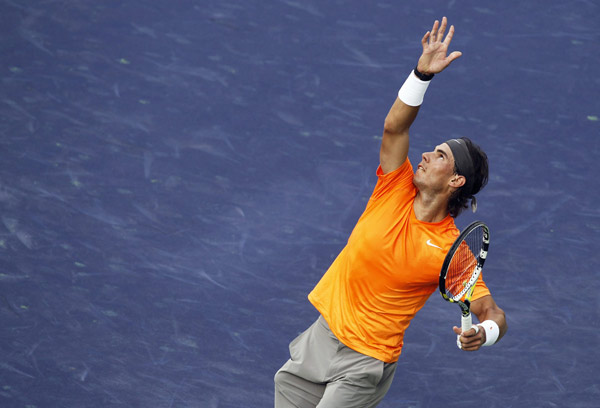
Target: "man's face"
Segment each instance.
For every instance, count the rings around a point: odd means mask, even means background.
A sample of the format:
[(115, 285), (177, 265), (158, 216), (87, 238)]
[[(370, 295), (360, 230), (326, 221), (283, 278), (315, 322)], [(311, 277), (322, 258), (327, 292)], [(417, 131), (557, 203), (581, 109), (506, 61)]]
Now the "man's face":
[(420, 190), (427, 188), (433, 191), (443, 191), (448, 187), (450, 179), (454, 177), (454, 158), (451, 150), (448, 144), (444, 143), (435, 147), (434, 151), (422, 153), (422, 160), (417, 167), (413, 181), (416, 187)]

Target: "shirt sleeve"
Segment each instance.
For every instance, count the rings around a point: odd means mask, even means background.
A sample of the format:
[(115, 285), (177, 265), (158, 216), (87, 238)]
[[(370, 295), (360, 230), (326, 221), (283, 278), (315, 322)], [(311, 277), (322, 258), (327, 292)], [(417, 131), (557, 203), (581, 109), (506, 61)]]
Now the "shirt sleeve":
[(394, 189), (414, 188), (412, 183), (413, 177), (413, 169), (410, 160), (407, 158), (405, 162), (397, 169), (389, 173), (384, 174), (380, 164), (378, 167), (376, 173), (378, 180), (371, 198), (376, 199)]
[(482, 275), (480, 275), (480, 276), (476, 283), (474, 291), (472, 297), (472, 301), (481, 298), (485, 296), (491, 295), (491, 293), (484, 281)]

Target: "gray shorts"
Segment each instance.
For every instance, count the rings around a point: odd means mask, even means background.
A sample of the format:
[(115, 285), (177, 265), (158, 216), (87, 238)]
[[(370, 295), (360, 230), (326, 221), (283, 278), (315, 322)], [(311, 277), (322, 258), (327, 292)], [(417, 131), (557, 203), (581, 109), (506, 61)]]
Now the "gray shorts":
[(325, 319), (321, 316), (316, 322), (290, 343), (290, 358), (275, 375), (275, 408), (332, 408), (375, 407), (384, 397), (392, 382), (397, 363), (385, 363), (352, 350), (340, 342), (331, 331)]

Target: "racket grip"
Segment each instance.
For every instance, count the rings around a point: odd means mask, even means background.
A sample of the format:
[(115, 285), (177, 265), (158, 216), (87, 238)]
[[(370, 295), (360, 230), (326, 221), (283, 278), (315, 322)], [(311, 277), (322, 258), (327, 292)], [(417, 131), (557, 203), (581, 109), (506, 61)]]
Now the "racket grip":
[[(463, 333), (469, 330), (473, 327), (475, 328), (475, 333), (479, 333), (479, 327), (477, 326), (473, 326), (472, 321), (472, 317), (470, 313), (466, 316), (462, 316), (461, 321), (461, 329)], [(457, 345), (459, 349), (463, 349), (460, 341), (460, 335), (457, 335)]]
[(462, 332), (465, 332), (472, 328), (472, 317), (470, 313), (466, 316), (463, 315), (461, 319), (461, 328)]
[[(463, 333), (469, 330), (472, 326), (472, 317), (470, 313), (466, 316), (462, 315), (461, 320), (461, 329)], [(460, 340), (460, 335), (457, 335), (457, 347), (462, 350), (462, 346)]]

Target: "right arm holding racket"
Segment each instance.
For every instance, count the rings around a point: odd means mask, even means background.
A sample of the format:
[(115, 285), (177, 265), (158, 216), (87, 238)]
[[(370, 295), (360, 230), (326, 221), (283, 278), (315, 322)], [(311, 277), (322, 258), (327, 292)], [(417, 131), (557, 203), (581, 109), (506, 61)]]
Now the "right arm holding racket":
[[(499, 328), (499, 335), (496, 342), (502, 338), (507, 331), (507, 327), (505, 317), (503, 310), (499, 308), (491, 295), (476, 300), (471, 303), (471, 312), (476, 315), (480, 322), (484, 322), (491, 320), (495, 322)], [(453, 329), (456, 334), (460, 336), (459, 340), (461, 344), (461, 349), (467, 351), (475, 351), (482, 347), (486, 342), (486, 330), (478, 330), (473, 328), (462, 334), (461, 328), (455, 326)], [(482, 327), (480, 323), (477, 327)]]
[[(465, 228), (453, 244), (446, 256), (440, 272), (439, 286), (440, 292), (445, 300), (459, 305), (462, 313), (461, 328), (455, 326), (453, 329), (457, 336), (457, 346), (461, 349), (467, 351), (474, 351), (483, 346), (495, 344), (505, 333), (507, 328), (504, 312), (497, 305), (491, 295), (483, 296), (471, 302), (471, 299), (487, 258), (490, 244), (490, 232), (488, 226), (480, 221), (475, 221)], [(481, 323), (473, 327), (471, 313), (475, 314)]]

